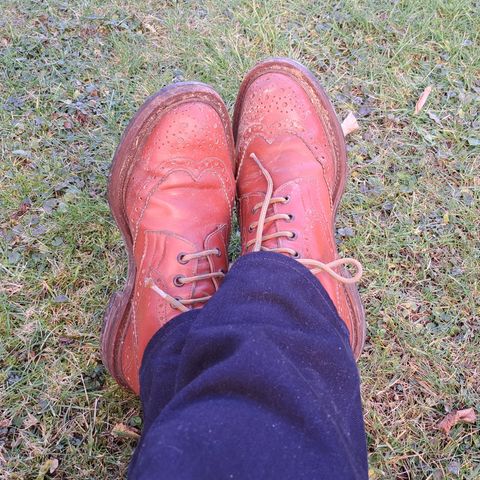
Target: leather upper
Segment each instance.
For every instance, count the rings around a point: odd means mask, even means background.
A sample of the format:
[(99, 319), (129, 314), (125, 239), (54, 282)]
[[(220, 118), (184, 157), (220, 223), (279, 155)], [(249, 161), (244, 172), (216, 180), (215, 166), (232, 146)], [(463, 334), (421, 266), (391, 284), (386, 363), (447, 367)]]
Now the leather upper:
[[(227, 252), (231, 215), (235, 191), (231, 150), (228, 137), (229, 127), (209, 103), (191, 101), (173, 107), (157, 119), (127, 177), (124, 189), (125, 213), (132, 238), (136, 275), (130, 313), (131, 317), (125, 337), (125, 344), (121, 351), (123, 375), (134, 390), (138, 392), (138, 371), (145, 348), (151, 338), (163, 325), (180, 312), (150, 287), (149, 280), (172, 297), (187, 300), (211, 296), (218, 288), (222, 277), (202, 279), (184, 285), (178, 284), (178, 279), (217, 272), (226, 272), (228, 267)], [(184, 262), (182, 255), (205, 251), (214, 249), (216, 253)], [(195, 303), (192, 307), (200, 307), (203, 303)]]
[[(252, 241), (256, 236), (255, 224), (259, 216), (258, 208), (254, 210), (255, 205), (263, 201), (267, 187), (267, 182), (258, 165), (250, 156), (254, 153), (273, 179), (273, 197), (283, 197), (285, 201), (269, 205), (268, 215), (285, 214), (289, 216), (265, 224), (263, 236), (282, 231), (293, 232), (294, 238), (282, 237), (263, 241), (262, 246), (268, 248), (292, 248), (300, 258), (314, 259), (324, 263), (330, 262), (338, 257), (333, 229), (336, 203), (335, 197), (341, 195), (343, 187), (339, 156), (341, 150), (333, 133), (331, 114), (322, 110), (306, 84), (286, 73), (273, 71), (264, 73), (250, 83), (241, 102), (237, 138), (237, 184), (239, 200), (241, 234), (243, 254), (252, 250), (252, 246), (247, 247), (247, 242)], [(352, 335), (352, 325), (356, 320), (344, 285), (322, 271), (316, 275), (333, 301), (340, 316), (344, 320)]]

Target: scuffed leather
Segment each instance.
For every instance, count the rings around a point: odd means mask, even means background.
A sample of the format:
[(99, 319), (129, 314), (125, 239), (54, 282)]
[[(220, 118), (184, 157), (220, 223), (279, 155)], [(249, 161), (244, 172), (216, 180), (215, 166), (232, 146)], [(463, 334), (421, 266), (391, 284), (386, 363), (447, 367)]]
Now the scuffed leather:
[[(285, 204), (277, 203), (269, 207), (268, 215), (282, 213), (294, 215), (291, 220), (278, 220), (264, 226), (264, 235), (283, 230), (292, 231), (297, 235), (295, 239), (275, 238), (262, 243), (267, 248), (286, 247), (295, 249), (302, 258), (316, 259), (326, 264), (339, 257), (332, 228), (335, 216), (333, 194), (338, 188), (339, 174), (338, 161), (339, 149), (335, 141), (328, 113), (320, 111), (306, 85), (286, 74), (275, 72), (267, 72), (255, 79), (246, 90), (239, 119), (237, 141), (237, 160), (239, 165), (237, 175), (237, 186), (239, 199), (242, 249), (246, 254), (246, 244), (255, 237), (255, 231), (249, 231), (249, 226), (258, 219), (259, 212), (252, 213), (253, 206), (264, 199), (267, 183), (256, 163), (249, 156), (255, 153), (274, 180), (274, 197), (285, 197), (290, 200)], [(353, 324), (356, 320), (344, 286), (326, 273), (318, 273), (317, 277), (325, 288), (351, 333)]]
[[(162, 115), (146, 140), (138, 158), (132, 166), (125, 184), (124, 197), (125, 212), (133, 240), (133, 250), (136, 268), (136, 277), (130, 312), (130, 318), (121, 351), (123, 376), (134, 391), (139, 392), (138, 373), (144, 351), (150, 339), (164, 324), (180, 313), (144, 283), (149, 277), (162, 289), (172, 296), (186, 299), (197, 298), (213, 294), (219, 286), (219, 279), (208, 279), (181, 286), (174, 285), (175, 275), (192, 276), (228, 268), (227, 250), (232, 207), (235, 193), (232, 158), (227, 136), (228, 130), (215, 109), (206, 103), (193, 101), (176, 106)], [(178, 254), (199, 252), (211, 248), (217, 248), (221, 254), (193, 260), (183, 264), (178, 261)], [(198, 302), (194, 307), (203, 306)]]

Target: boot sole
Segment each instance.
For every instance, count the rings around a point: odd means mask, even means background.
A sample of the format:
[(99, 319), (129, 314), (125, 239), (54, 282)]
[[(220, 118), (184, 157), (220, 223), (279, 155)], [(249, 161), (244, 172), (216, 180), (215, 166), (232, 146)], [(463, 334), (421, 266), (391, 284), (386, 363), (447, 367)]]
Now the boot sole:
[[(327, 112), (330, 122), (331, 136), (335, 140), (331, 146), (335, 153), (337, 172), (333, 195), (333, 205), (334, 213), (332, 227), (332, 235), (335, 236), (335, 219), (340, 202), (344, 192), (347, 174), (347, 160), (345, 140), (342, 129), (333, 106), (330, 101), (328, 96), (312, 72), (300, 63), (294, 60), (286, 58), (269, 58), (259, 63), (248, 72), (242, 83), (236, 100), (233, 121), (233, 131), (235, 142), (237, 141), (238, 129), (244, 97), (251, 84), (260, 76), (269, 73), (281, 73), (289, 76), (301, 84), (314, 101), (319, 117), (323, 118), (320, 109)], [(364, 347), (366, 333), (366, 324), (364, 308), (356, 284), (344, 285), (347, 300), (356, 320), (353, 326), (352, 350), (357, 361)], [(349, 271), (343, 267), (343, 275), (350, 277)]]
[(133, 253), (133, 240), (125, 213), (124, 192), (131, 171), (138, 159), (138, 154), (141, 150), (145, 141), (161, 116), (174, 106), (193, 101), (206, 103), (217, 111), (224, 124), (232, 158), (232, 169), (234, 169), (233, 139), (227, 110), (223, 101), (217, 92), (207, 85), (199, 82), (183, 82), (167, 86), (148, 98), (129, 123), (123, 134), (113, 158), (110, 170), (108, 186), (108, 201), (112, 215), (122, 235), (128, 257), (128, 270), (126, 283), (123, 289), (114, 293), (111, 297), (104, 316), (101, 337), (101, 357), (106, 368), (119, 384), (129, 389), (132, 389), (122, 371), (121, 359), (122, 349), (129, 324), (131, 306), (136, 274), (136, 270)]

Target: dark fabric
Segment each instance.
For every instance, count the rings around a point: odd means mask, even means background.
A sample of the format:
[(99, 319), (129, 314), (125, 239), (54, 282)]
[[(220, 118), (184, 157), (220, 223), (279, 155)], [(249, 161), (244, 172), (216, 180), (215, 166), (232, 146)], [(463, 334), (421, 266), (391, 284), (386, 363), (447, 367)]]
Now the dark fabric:
[(275, 253), (262, 252), (245, 255), (234, 264), (221, 287), (204, 308), (179, 315), (157, 333), (146, 350), (141, 371), (141, 397), (144, 414), (144, 430), (129, 470), (129, 479), (193, 479), (197, 480), (234, 479), (367, 479), (367, 457), (357, 369), (348, 341), (348, 332), (319, 281), (304, 267), (294, 260)]

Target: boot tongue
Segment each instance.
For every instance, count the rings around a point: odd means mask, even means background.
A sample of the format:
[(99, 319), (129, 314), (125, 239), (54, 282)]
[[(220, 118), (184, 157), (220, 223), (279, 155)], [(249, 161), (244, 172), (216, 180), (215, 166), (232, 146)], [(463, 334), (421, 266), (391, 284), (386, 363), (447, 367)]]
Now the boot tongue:
[[(311, 152), (301, 139), (293, 135), (284, 135), (275, 139), (270, 143), (260, 137), (255, 138), (249, 145), (244, 158), (240, 173), (240, 196), (244, 192), (257, 192), (250, 196), (249, 204), (253, 202), (258, 203), (263, 202), (267, 188), (267, 180), (257, 162), (258, 160), (271, 177), (273, 181), (273, 191), (272, 198), (286, 196), (289, 190), (294, 187), (296, 183), (306, 176), (317, 176), (319, 166)], [(289, 226), (284, 219), (265, 223), (262, 233), (262, 238), (280, 231), (289, 231)], [(279, 238), (273, 238), (262, 242), (262, 246), (268, 249), (279, 247)], [(280, 204), (273, 204), (268, 207), (266, 218), (284, 210)], [(260, 209), (256, 209), (256, 213), (252, 217), (258, 220), (260, 213)], [(302, 170), (298, 169), (297, 165), (302, 165)], [(251, 158), (253, 154), (257, 160)]]
[(266, 181), (254, 161), (249, 157), (253, 152), (261, 162), (264, 168), (269, 172), (273, 179), (274, 185), (274, 190), (285, 183), (307, 174), (306, 169), (311, 167), (315, 170), (318, 166), (314, 156), (304, 142), (296, 136), (292, 135), (284, 135), (276, 138), (271, 142), (267, 142), (263, 137), (256, 137), (249, 145), (245, 153), (242, 166), (239, 174), (242, 180), (239, 182), (240, 190), (240, 194), (246, 193), (252, 191), (251, 184), (256, 185), (254, 191), (265, 191), (266, 185)]

